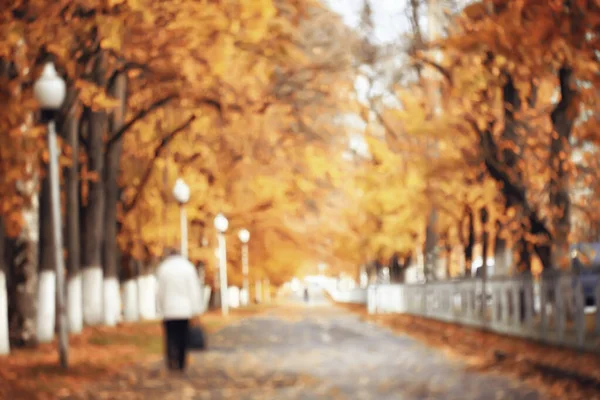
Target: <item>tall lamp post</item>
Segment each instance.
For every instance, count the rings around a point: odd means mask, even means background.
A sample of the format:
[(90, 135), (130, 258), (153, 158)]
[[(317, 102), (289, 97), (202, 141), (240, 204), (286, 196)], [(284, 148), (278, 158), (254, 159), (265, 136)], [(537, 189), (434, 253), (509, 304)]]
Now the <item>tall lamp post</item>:
[(219, 213), (214, 219), (214, 225), (217, 231), (217, 235), (219, 255), (220, 294), (222, 315), (227, 317), (228, 313), (228, 295), (227, 272), (227, 265), (226, 244), (225, 233), (228, 229), (229, 223), (227, 219), (223, 214)]
[(42, 118), (47, 124), (47, 134), (49, 157), (49, 178), (50, 188), (51, 214), (56, 274), (56, 286), (57, 294), (56, 298), (58, 311), (59, 349), (60, 365), (66, 369), (68, 365), (68, 352), (67, 313), (65, 301), (65, 266), (63, 252), (61, 208), (60, 201), (60, 187), (58, 167), (59, 159), (56, 134), (55, 117), (66, 97), (66, 85), (64, 80), (58, 75), (53, 63), (45, 63), (42, 74), (34, 85), (34, 96), (40, 105), (42, 113)]
[(241, 229), (238, 234), (239, 239), (242, 243), (242, 261), (243, 283), (244, 296), (243, 299), (243, 305), (248, 305), (249, 301), (249, 283), (248, 279), (249, 271), (249, 265), (248, 244), (250, 237), (250, 232), (246, 229)]
[(173, 194), (180, 207), (180, 212), (181, 248), (181, 255), (187, 259), (188, 257), (188, 241), (187, 218), (185, 207), (185, 204), (189, 201), (190, 195), (190, 190), (186, 183), (181, 178), (177, 179), (173, 189)]

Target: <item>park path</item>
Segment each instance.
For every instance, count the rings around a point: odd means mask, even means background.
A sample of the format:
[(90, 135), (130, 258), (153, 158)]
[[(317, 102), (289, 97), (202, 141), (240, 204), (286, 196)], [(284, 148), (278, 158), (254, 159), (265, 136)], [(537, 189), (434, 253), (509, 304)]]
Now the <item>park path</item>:
[(543, 399), (536, 391), (504, 377), (487, 375), (467, 370), (466, 366), (408, 337), (395, 334), (385, 329), (360, 320), (357, 316), (330, 305), (322, 296), (313, 293), (310, 304), (303, 304), (300, 299), (288, 299), (287, 303), (268, 312), (228, 326), (209, 338), (209, 351), (192, 355), (192, 364), (185, 376), (174, 374), (166, 375), (161, 365), (149, 370), (144, 368), (125, 378), (95, 385), (86, 398), (91, 399), (359, 399), (458, 399), (462, 400), (475, 399), (489, 400), (504, 399)]

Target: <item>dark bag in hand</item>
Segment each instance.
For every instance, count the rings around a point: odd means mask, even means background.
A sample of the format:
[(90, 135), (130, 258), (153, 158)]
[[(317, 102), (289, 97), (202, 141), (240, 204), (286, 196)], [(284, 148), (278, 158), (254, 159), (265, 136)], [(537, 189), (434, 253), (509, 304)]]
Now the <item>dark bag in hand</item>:
[(188, 333), (188, 344), (190, 349), (201, 350), (206, 350), (206, 344), (205, 335), (201, 327), (195, 326), (190, 326)]

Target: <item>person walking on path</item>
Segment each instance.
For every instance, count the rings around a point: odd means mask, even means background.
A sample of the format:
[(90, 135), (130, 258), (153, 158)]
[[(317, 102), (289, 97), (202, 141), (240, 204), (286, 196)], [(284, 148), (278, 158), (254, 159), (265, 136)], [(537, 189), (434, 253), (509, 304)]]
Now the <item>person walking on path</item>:
[(197, 272), (193, 264), (185, 258), (172, 250), (169, 255), (159, 266), (157, 272), (157, 302), (163, 317), (167, 369), (184, 371), (186, 365), (190, 323), (190, 319), (201, 313), (200, 284)]

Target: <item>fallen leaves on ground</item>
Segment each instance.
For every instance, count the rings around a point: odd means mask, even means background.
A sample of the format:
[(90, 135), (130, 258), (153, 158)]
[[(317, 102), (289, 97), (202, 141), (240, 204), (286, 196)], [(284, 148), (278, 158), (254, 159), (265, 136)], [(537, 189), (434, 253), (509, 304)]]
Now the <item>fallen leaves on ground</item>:
[[(86, 327), (81, 334), (71, 336), (69, 340), (69, 370), (62, 370), (58, 363), (57, 342), (42, 344), (32, 349), (14, 349), (10, 355), (0, 357), (0, 399), (45, 400), (80, 392), (88, 383), (109, 378), (135, 364), (147, 364), (161, 360), (163, 347), (162, 328), (160, 321), (151, 322), (126, 323), (113, 327)], [(227, 325), (235, 323), (241, 319), (265, 311), (269, 307), (260, 305), (241, 309), (231, 309), (229, 317), (223, 318), (218, 310), (208, 312), (194, 322), (202, 325), (207, 332), (212, 333)]]
[(573, 400), (583, 400), (600, 399), (600, 356), (590, 353), (584, 353), (484, 331), (454, 324), (403, 314), (389, 314), (369, 315), (363, 305), (338, 304), (342, 307), (359, 314), (363, 319), (411, 336), (429, 345), (443, 350), (452, 357), (457, 357), (467, 362), (470, 368), (478, 371), (502, 373), (516, 377), (534, 387), (547, 393), (554, 398)]

